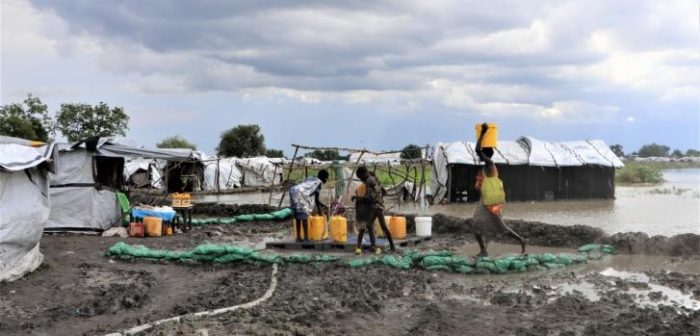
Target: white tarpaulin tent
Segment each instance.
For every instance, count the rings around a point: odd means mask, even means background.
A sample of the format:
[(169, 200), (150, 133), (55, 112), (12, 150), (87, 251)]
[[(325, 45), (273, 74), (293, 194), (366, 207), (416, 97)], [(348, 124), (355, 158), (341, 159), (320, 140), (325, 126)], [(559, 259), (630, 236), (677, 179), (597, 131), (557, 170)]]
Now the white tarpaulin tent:
[(117, 159), (107, 163), (108, 166), (117, 162), (121, 162), (118, 178), (123, 180), (123, 170), (124, 158), (143, 158), (153, 160), (189, 161), (197, 159), (196, 152), (191, 150), (183, 151), (176, 151), (160, 149), (148, 149), (132, 147), (118, 143), (112, 143), (110, 139), (100, 138), (93, 151), (89, 151), (85, 143), (67, 144), (60, 144), (55, 174), (50, 174), (50, 192), (52, 203), (49, 219), (46, 225), (46, 230), (94, 230), (99, 231), (107, 229), (120, 220), (121, 216), (115, 189), (109, 186), (98, 186), (98, 180), (100, 173), (97, 158), (108, 158)]
[[(507, 165), (524, 165), (546, 167), (568, 167), (590, 165), (619, 168), (623, 167), (623, 163), (615, 155), (604, 141), (600, 140), (571, 141), (567, 142), (549, 142), (530, 137), (522, 137), (516, 141), (499, 141), (498, 146), (494, 153), (493, 159), (495, 163)], [(433, 192), (434, 200), (441, 200), (447, 195), (449, 180), (449, 173), (448, 166), (452, 164), (482, 165), (474, 149), (476, 143), (459, 141), (450, 143), (437, 143), (434, 148), (433, 160), (430, 187)]]
[[(232, 189), (241, 187), (241, 183), (242, 175), (236, 164), (238, 159), (236, 158), (223, 158), (219, 159), (213, 159), (206, 162), (204, 170), (204, 178), (203, 189), (208, 191)], [(217, 173), (218, 175), (218, 187), (217, 184)]]
[(246, 158), (236, 159), (236, 164), (242, 175), (242, 185), (248, 187), (259, 187), (270, 186), (274, 180), (274, 184), (280, 184), (282, 180), (283, 167), (279, 164), (274, 163), (280, 160), (271, 159), (266, 157), (254, 157), (252, 158)]
[(87, 150), (83, 147), (72, 148), (67, 144), (60, 144), (56, 173), (50, 175), (51, 187), (50, 191), (52, 203), (50, 216), (46, 226), (46, 230), (63, 229), (79, 229), (102, 230), (107, 229), (120, 220), (121, 216), (115, 190), (107, 188), (97, 188), (95, 180), (93, 158), (96, 154)]
[[(352, 152), (349, 157), (348, 162), (354, 163), (358, 162), (358, 158), (360, 164), (371, 165), (387, 165), (396, 166), (401, 164), (402, 160), (401, 156), (401, 152), (389, 153), (378, 154), (370, 153), (365, 153), (360, 157), (361, 153), (357, 152)], [(426, 158), (426, 152), (424, 148), (421, 151), (421, 158)]]
[(0, 149), (0, 281), (13, 281), (34, 270), (42, 263), (43, 257), (39, 249), (39, 242), (50, 211), (48, 175), (47, 167), (41, 164), (52, 157), (53, 149), (52, 145), (35, 148), (17, 144), (7, 144), (8, 137), (4, 137)]

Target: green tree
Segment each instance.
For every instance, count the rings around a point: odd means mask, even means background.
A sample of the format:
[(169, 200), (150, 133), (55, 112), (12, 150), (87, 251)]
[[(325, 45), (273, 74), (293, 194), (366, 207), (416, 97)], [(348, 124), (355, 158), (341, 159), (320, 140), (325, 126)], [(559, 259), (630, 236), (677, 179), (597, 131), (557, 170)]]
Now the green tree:
[(663, 145), (661, 145), (654, 143), (642, 146), (638, 152), (639, 157), (666, 157), (669, 155), (670, 147)]
[(672, 153), (671, 155), (674, 157), (679, 158), (684, 156), (683, 152), (679, 149), (675, 149)]
[(698, 150), (692, 149), (688, 149), (685, 155), (689, 157), (700, 157), (700, 151)]
[(157, 148), (189, 148), (195, 150), (197, 148), (195, 144), (189, 142), (185, 139), (178, 135), (174, 135), (176, 136), (167, 137), (157, 144)]
[(333, 149), (321, 150), (317, 149), (313, 151), (308, 153), (304, 156), (314, 158), (323, 161), (327, 161), (340, 160), (344, 158), (339, 154), (338, 150)]
[(62, 104), (59, 112), (57, 116), (57, 127), (63, 135), (67, 137), (69, 141), (77, 141), (96, 136), (103, 137), (117, 135), (125, 135), (128, 128), (129, 117), (124, 111), (122, 107), (115, 107), (110, 109), (107, 104), (100, 102), (98, 105), (92, 106), (88, 104), (76, 103)]
[(284, 158), (284, 154), (282, 150), (272, 149), (267, 149), (265, 155), (266, 156), (270, 158)]
[(422, 156), (422, 149), (418, 146), (414, 144), (409, 144), (403, 148), (401, 153), (400, 155), (401, 159), (409, 160), (412, 159), (420, 159)]
[(238, 157), (250, 157), (264, 155), (266, 149), (264, 143), (264, 137), (261, 133), (261, 129), (258, 125), (255, 124), (251, 125), (239, 125), (226, 131), (221, 135), (221, 139), (217, 151), (219, 156), (229, 157), (233, 156)]
[(610, 146), (611, 151), (617, 156), (619, 157), (623, 157), (624, 155), (624, 153), (623, 146), (619, 144), (615, 144)]
[(48, 114), (47, 105), (42, 103), (39, 98), (29, 94), (22, 104), (16, 103), (0, 106), (0, 135), (4, 135), (32, 140), (48, 141), (53, 130), (52, 121)]

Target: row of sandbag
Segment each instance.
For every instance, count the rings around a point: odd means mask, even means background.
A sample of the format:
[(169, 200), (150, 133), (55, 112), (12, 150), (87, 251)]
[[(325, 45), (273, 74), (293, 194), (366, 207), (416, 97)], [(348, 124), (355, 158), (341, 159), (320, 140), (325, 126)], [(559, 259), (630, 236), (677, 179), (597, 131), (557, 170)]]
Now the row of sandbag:
[(231, 224), (239, 222), (256, 221), (272, 221), (283, 220), (289, 218), (292, 214), (292, 210), (289, 208), (285, 208), (280, 210), (268, 213), (262, 214), (243, 214), (228, 218), (192, 218), (192, 224), (197, 226), (202, 225)]
[[(476, 259), (462, 256), (457, 256), (448, 251), (428, 251), (424, 252), (414, 251), (408, 251), (401, 256), (389, 255), (355, 258), (345, 262), (347, 266), (354, 268), (380, 264), (401, 269), (419, 268), (431, 271), (442, 271), (466, 274), (484, 274), (488, 273), (501, 274), (511, 272), (522, 272), (532, 269), (543, 268), (550, 269), (559, 268), (575, 264), (585, 263), (589, 260), (600, 259), (605, 255), (614, 253), (614, 249), (611, 245), (588, 244), (580, 248), (578, 253), (574, 254), (564, 253), (554, 254), (548, 253), (517, 256), (507, 256), (496, 258), (485, 257)], [(130, 245), (123, 242), (118, 242), (107, 250), (106, 255), (127, 258), (144, 258), (148, 259), (189, 262), (205, 262), (226, 263), (243, 261), (257, 263), (269, 264), (327, 262), (334, 262), (339, 261), (338, 256), (301, 254), (281, 255), (270, 253), (263, 253), (250, 248), (232, 245), (206, 243), (187, 251), (179, 251), (151, 249), (141, 245)]]
[(201, 244), (191, 250), (186, 250), (182, 251), (172, 250), (151, 249), (142, 245), (132, 245), (122, 242), (118, 242), (107, 250), (106, 256), (111, 256), (125, 258), (141, 258), (153, 260), (159, 260), (189, 262), (195, 262), (199, 261), (204, 262), (227, 263), (244, 261), (260, 263), (296, 263), (329, 262), (338, 260), (338, 256), (300, 254), (282, 255), (261, 252), (248, 247), (223, 244), (215, 244), (209, 243)]

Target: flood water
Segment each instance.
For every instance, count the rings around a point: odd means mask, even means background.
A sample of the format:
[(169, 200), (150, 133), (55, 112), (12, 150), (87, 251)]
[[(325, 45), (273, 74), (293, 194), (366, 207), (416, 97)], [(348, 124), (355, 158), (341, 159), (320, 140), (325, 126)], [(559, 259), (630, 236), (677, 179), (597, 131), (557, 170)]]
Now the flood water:
[[(642, 231), (652, 235), (672, 235), (684, 233), (693, 233), (700, 234), (700, 169), (663, 170), (665, 183), (651, 186), (616, 186), (616, 199), (612, 200), (535, 202), (520, 202), (508, 203), (503, 211), (506, 219), (518, 219), (563, 225), (571, 225), (582, 224), (600, 228), (609, 233)], [(461, 204), (435, 205), (423, 209), (412, 203), (399, 204), (391, 199), (386, 201), (392, 212), (430, 215), (438, 213), (466, 218), (472, 216), (476, 204)], [(270, 194), (202, 195), (193, 196), (195, 201), (210, 201), (228, 203), (268, 203)], [(280, 194), (276, 193), (273, 198), (273, 204), (277, 204)]]

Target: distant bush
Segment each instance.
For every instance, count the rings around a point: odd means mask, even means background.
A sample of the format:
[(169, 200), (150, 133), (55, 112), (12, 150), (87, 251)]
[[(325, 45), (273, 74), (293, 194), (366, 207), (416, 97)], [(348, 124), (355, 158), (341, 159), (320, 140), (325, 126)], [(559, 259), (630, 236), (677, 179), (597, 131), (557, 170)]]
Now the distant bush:
[(638, 184), (643, 183), (657, 184), (664, 181), (661, 169), (641, 163), (633, 162), (628, 162), (624, 167), (616, 172), (616, 181), (620, 183)]

